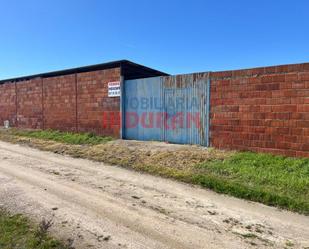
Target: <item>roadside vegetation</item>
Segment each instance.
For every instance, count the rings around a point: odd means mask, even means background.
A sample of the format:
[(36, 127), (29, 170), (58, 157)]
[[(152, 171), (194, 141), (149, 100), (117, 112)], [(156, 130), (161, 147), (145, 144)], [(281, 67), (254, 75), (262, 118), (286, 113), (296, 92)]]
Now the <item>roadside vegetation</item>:
[(49, 236), (47, 231), (51, 223), (44, 221), (38, 226), (33, 225), (29, 220), (21, 215), (11, 215), (4, 211), (0, 209), (0, 248), (3, 249), (64, 249), (68, 249), (70, 248), (59, 241), (54, 239)]
[(11, 134), (19, 136), (49, 140), (66, 143), (71, 144), (91, 144), (93, 145), (102, 143), (107, 142), (112, 140), (112, 138), (110, 137), (97, 136), (91, 133), (79, 133), (63, 132), (52, 130), (19, 130), (15, 129), (11, 131)]
[(280, 156), (276, 156), (268, 154), (261, 154), (250, 152), (239, 152), (224, 160), (215, 160), (196, 165), (197, 170), (200, 172), (191, 177), (192, 182), (214, 190), (217, 192), (230, 194), (234, 196), (264, 203), (270, 205), (284, 208), (309, 214), (309, 159), (291, 158)]
[(302, 159), (290, 158), (265, 154), (260, 154), (252, 152), (237, 152), (224, 159), (211, 159), (202, 163), (196, 164), (194, 168), (184, 169), (178, 169), (175, 167), (165, 167), (153, 165), (140, 165), (136, 168), (152, 173), (205, 187), (219, 193), (227, 194), (232, 196), (262, 203), (268, 205), (277, 207), (309, 215), (309, 159)]
[(22, 131), (1, 131), (0, 139), (11, 142), (25, 144), (43, 150), (94, 160), (166, 177), (201, 186), (218, 192), (245, 199), (309, 215), (309, 159), (303, 158), (294, 158), (249, 152), (228, 152), (212, 148), (208, 149), (196, 146), (165, 146), (150, 142), (146, 143), (105, 139), (101, 137), (97, 140), (97, 136), (93, 136), (95, 143), (89, 142), (87, 146), (76, 143), (63, 143), (67, 140), (65, 133), (55, 132), (57, 139), (48, 140), (49, 135), (41, 137), (33, 134), (55, 133), (50, 131), (42, 132), (25, 133)]

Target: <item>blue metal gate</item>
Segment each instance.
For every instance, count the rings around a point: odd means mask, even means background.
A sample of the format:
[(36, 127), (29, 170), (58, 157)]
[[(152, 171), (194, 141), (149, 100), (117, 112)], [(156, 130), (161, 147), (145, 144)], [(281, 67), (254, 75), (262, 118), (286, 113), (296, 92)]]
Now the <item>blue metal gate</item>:
[(144, 140), (150, 140), (163, 141), (164, 139), (163, 119), (158, 121), (157, 118), (158, 113), (162, 110), (163, 106), (162, 91), (162, 77), (156, 77), (152, 78), (125, 81), (124, 86), (123, 98), (124, 104), (124, 132), (123, 136), (127, 139)]
[(209, 140), (209, 94), (210, 82), (208, 73), (195, 74), (148, 78), (144, 79), (130, 80), (124, 82), (123, 97), (123, 110), (124, 116), (123, 121), (123, 138), (127, 139), (144, 140), (165, 141), (173, 143), (188, 144), (196, 144), (208, 146)]

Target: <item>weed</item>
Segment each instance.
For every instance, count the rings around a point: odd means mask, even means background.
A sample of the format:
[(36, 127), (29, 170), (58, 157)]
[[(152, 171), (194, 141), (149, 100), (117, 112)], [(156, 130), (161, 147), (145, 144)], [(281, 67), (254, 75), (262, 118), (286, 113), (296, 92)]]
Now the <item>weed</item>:
[(289, 247), (293, 247), (294, 245), (294, 243), (290, 241), (286, 241), (286, 246)]
[(41, 244), (44, 239), (46, 236), (49, 229), (53, 224), (52, 220), (48, 220), (48, 221), (44, 219), (43, 219), (39, 225), (36, 231), (35, 232), (35, 237), (36, 237), (39, 244)]
[(221, 193), (226, 193), (234, 196), (264, 203), (270, 205), (281, 207), (291, 210), (298, 211), (309, 215), (309, 159), (301, 158), (291, 158), (280, 156), (276, 156), (268, 154), (262, 154), (250, 152), (239, 152), (228, 158), (223, 160), (216, 160), (203, 163), (196, 166), (200, 174), (193, 176), (193, 182), (209, 188)]
[[(0, 139), (15, 143), (20, 143), (44, 150), (56, 152), (73, 156), (73, 157), (84, 158), (120, 166), (161, 176), (171, 178), (188, 183), (199, 185), (217, 192), (231, 195), (236, 197), (259, 202), (266, 204), (309, 215), (309, 158), (292, 158), (252, 152), (228, 152), (211, 148), (209, 149), (201, 149), (194, 147), (185, 147), (181, 149), (171, 151), (161, 150), (153, 150), (149, 155), (150, 145), (146, 143), (141, 146), (128, 147), (125, 142), (116, 142), (85, 146), (73, 144), (67, 144), (39, 139), (30, 139), (23, 137), (23, 131), (14, 130), (11, 134), (0, 132)], [(65, 133), (56, 132), (58, 141), (64, 141)], [(26, 137), (30, 134), (26, 132)], [(144, 146), (148, 146), (146, 151)]]
[(43, 220), (38, 227), (34, 225), (26, 218), (21, 215), (11, 215), (4, 211), (0, 211), (0, 249), (21, 249), (19, 248), (27, 249), (67, 249), (69, 248), (59, 241), (52, 238), (47, 234), (48, 230), (53, 222), (49, 221)]
[(52, 130), (22, 130), (12, 129), (11, 134), (18, 136), (20, 136), (32, 138), (37, 138), (46, 140), (50, 140), (70, 144), (91, 144), (91, 145), (103, 143), (114, 140), (112, 139), (114, 138), (108, 137), (98, 136), (94, 134), (90, 133), (78, 133), (64, 132)]

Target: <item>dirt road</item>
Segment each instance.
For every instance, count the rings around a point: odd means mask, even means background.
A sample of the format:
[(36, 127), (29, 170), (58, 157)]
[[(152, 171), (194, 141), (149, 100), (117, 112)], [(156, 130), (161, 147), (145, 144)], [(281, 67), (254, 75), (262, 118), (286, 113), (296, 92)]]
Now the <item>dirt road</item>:
[(63, 239), (72, 238), (76, 248), (132, 248), (136, 249), (155, 248), (195, 249), (206, 248), (309, 248), (309, 217), (299, 215), (258, 204), (245, 201), (221, 195), (196, 187), (127, 170), (90, 161), (77, 159), (40, 151), (17, 145), (0, 142), (0, 205), (16, 213), (23, 213), (38, 221), (52, 218), (54, 222), (51, 232)]

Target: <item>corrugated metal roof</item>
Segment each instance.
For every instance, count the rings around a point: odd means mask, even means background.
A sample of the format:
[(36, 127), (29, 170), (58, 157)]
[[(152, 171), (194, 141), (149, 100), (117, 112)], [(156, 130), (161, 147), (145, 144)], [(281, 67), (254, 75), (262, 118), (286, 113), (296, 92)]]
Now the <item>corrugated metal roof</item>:
[(73, 74), (77, 73), (88, 72), (106, 69), (116, 68), (120, 67), (122, 76), (126, 79), (134, 79), (151, 77), (158, 76), (165, 76), (169, 74), (135, 63), (128, 60), (120, 60), (118, 61), (114, 61), (105, 63), (86, 66), (75, 68), (49, 72), (14, 78), (0, 80), (0, 84), (7, 82), (15, 82), (33, 79), (34, 78), (43, 78)]

